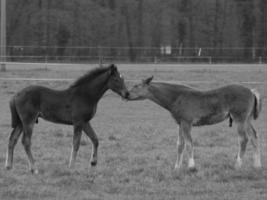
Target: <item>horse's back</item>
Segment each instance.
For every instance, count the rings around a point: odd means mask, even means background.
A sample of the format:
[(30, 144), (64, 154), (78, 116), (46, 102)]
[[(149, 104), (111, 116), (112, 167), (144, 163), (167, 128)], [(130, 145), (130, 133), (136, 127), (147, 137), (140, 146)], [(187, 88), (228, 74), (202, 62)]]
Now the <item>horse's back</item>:
[(223, 106), (225, 111), (229, 112), (229, 115), (235, 118), (236, 121), (243, 121), (249, 118), (253, 109), (255, 101), (255, 97), (252, 91), (248, 88), (244, 86), (237, 84), (233, 84), (231, 85), (223, 86), (223, 87), (213, 90), (214, 93), (218, 93), (218, 101), (221, 102), (222, 106)]
[(66, 95), (64, 95), (65, 91), (55, 90), (51, 89), (43, 86), (33, 85), (24, 88), (16, 93), (12, 98), (11, 101), (15, 105), (13, 105), (18, 113), (22, 120), (30, 121), (37, 117), (43, 112), (43, 107), (47, 109), (47, 108), (51, 108), (55, 109), (61, 105), (64, 101)]
[(220, 89), (217, 90), (223, 95), (223, 97), (227, 104), (232, 105), (232, 107), (240, 107), (245, 106), (243, 107), (248, 107), (248, 104), (250, 104), (254, 102), (254, 96), (251, 90), (251, 89), (248, 88), (244, 86), (235, 84), (236, 85), (230, 85), (223, 87)]
[(205, 125), (217, 123), (222, 121), (227, 118), (230, 114), (238, 120), (242, 120), (248, 117), (253, 107), (254, 99), (253, 94), (250, 89), (241, 85), (233, 84), (210, 90), (201, 90), (189, 88), (184, 89), (180, 90), (180, 94), (175, 101), (173, 105), (172, 113), (178, 120), (183, 118), (189, 121), (193, 121), (193, 125)]
[(46, 87), (37, 85), (33, 85), (24, 88), (15, 94), (13, 98), (14, 98), (16, 102), (24, 102), (22, 103), (30, 102), (34, 104), (34, 105), (38, 105), (42, 99), (46, 97), (54, 100), (56, 96), (57, 98), (61, 97), (64, 97), (65, 91), (61, 90), (56, 90)]

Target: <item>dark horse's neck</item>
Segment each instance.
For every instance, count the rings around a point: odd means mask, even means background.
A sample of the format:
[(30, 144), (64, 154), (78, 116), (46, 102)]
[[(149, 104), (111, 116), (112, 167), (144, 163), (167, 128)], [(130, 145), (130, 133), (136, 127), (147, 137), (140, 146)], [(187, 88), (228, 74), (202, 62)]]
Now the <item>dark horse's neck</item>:
[(72, 85), (71, 85), (69, 89), (80, 95), (84, 97), (91, 102), (97, 103), (104, 94), (108, 89), (108, 82), (109, 76), (108, 69), (98, 69), (98, 71), (94, 72), (93, 73), (97, 74), (94, 76), (93, 77), (90, 73), (85, 75), (79, 79)]

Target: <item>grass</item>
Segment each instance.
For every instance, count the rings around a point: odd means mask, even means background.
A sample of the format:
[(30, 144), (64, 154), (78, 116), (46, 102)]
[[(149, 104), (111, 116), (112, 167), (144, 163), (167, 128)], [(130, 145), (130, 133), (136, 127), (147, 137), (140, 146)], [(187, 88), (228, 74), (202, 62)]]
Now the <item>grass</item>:
[[(237, 149), (237, 140), (236, 127), (229, 128), (227, 121), (217, 125), (194, 128), (192, 133), (195, 146), (196, 163), (198, 171), (194, 173), (186, 169), (186, 161), (180, 173), (173, 170), (176, 157), (177, 126), (168, 112), (149, 101), (125, 102), (109, 91), (99, 103), (96, 116), (91, 122), (100, 140), (98, 167), (89, 169), (89, 162), (92, 143), (83, 135), (80, 149), (75, 170), (67, 168), (72, 140), (72, 127), (54, 124), (40, 120), (34, 131), (32, 140), (33, 146), (33, 153), (40, 171), (39, 175), (33, 175), (28, 172), (26, 156), (20, 141), (16, 147), (14, 157), (14, 168), (11, 172), (4, 170), (5, 155), (7, 143), (10, 132), (10, 117), (8, 102), (11, 96), (20, 89), (31, 84), (40, 84), (59, 89), (67, 87), (65, 82), (9, 81), (1, 81), (0, 88), (0, 107), (1, 111), (0, 120), (0, 165), (0, 199), (6, 200), (21, 199), (62, 199), (66, 200), (73, 199), (81, 200), (86, 199), (183, 199), (236, 199), (266, 199), (267, 195), (266, 187), (267, 183), (267, 139), (265, 123), (267, 119), (266, 102), (263, 98), (263, 110), (259, 119), (254, 122), (256, 130), (260, 133), (260, 138), (262, 150), (262, 169), (256, 171), (252, 166), (252, 147), (249, 143), (242, 169), (238, 170), (233, 169)], [(200, 81), (213, 81), (213, 83), (189, 84), (202, 89), (213, 88), (233, 82), (266, 81), (267, 71), (236, 71), (204, 69), (203, 70), (173, 71), (169, 70), (145, 71), (132, 71), (122, 70), (126, 80), (133, 79), (142, 79), (154, 73), (155, 80)], [(13, 70), (0, 75), (2, 77), (76, 78), (85, 71), (68, 71)], [(246, 85), (250, 87), (257, 87), (261, 94), (266, 95), (266, 85)], [(129, 87), (134, 83), (128, 82)], [(185, 153), (185, 162), (188, 157)]]

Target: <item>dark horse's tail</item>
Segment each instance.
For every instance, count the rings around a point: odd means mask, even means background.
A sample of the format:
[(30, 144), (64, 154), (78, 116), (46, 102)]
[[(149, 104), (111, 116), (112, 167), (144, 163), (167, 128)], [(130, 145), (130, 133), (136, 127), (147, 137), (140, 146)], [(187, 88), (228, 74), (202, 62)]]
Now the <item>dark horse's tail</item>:
[(11, 118), (11, 122), (12, 128), (14, 128), (18, 126), (20, 123), (21, 125), (21, 121), (19, 116), (15, 105), (15, 101), (14, 97), (10, 100), (10, 104)]
[(257, 119), (258, 118), (260, 113), (262, 109), (262, 102), (259, 92), (255, 89), (251, 89), (252, 92), (254, 96), (254, 106), (252, 111), (252, 115), (254, 119)]

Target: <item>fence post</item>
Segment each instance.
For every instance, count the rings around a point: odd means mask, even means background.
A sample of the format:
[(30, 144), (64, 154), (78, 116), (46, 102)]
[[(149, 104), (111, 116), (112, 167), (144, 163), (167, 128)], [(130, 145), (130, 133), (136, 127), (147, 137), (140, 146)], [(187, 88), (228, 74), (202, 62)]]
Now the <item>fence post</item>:
[(6, 62), (5, 64), (6, 58), (6, 0), (1, 0), (1, 11), (0, 32), (0, 53), (1, 71), (4, 72), (6, 71)]
[(45, 57), (45, 70), (48, 70), (48, 68), (47, 64), (48, 60), (47, 55)]
[(103, 61), (102, 50), (101, 46), (98, 46), (98, 52), (99, 66), (102, 67), (103, 65)]
[(209, 56), (209, 64), (212, 64), (212, 58), (213, 57)]
[(5, 72), (6, 70), (6, 64), (1, 62), (1, 72)]
[(154, 64), (157, 64), (158, 62), (158, 60), (156, 56), (154, 56)]
[(259, 64), (262, 64), (262, 57), (260, 55), (259, 60)]

